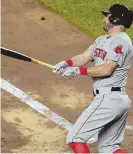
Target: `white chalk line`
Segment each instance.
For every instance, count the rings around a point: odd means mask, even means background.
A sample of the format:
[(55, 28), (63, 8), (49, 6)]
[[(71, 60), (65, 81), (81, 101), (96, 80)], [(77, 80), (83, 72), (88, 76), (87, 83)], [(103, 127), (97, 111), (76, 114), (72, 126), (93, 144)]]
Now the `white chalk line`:
[[(69, 131), (71, 129), (72, 125), (72, 123), (71, 123), (57, 114), (53, 112), (48, 108), (39, 102), (33, 99), (24, 92), (17, 88), (7, 81), (1, 78), (0, 81), (1, 81), (0, 88), (1, 88), (6, 91), (10, 93), (16, 97), (20, 99), (20, 101), (28, 105), (34, 109), (41, 114), (52, 120), (52, 121), (63, 128), (64, 128)], [(87, 142), (89, 143), (93, 143), (97, 141), (97, 138), (92, 138)], [(131, 125), (126, 125), (126, 129), (129, 130), (133, 130), (133, 126)]]
[[(17, 88), (7, 81), (1, 78), (0, 80), (1, 84), (0, 83), (0, 88), (10, 93), (16, 97), (20, 99), (20, 101), (28, 105), (34, 109), (41, 114), (47, 117), (53, 121), (55, 123), (63, 128), (64, 128), (69, 131), (71, 129), (72, 125), (72, 124), (65, 119), (60, 116), (57, 114), (53, 112), (48, 108), (39, 102), (33, 99), (24, 92)], [(96, 142), (96, 139), (95, 138), (91, 138), (88, 142), (88, 143), (92, 143)]]

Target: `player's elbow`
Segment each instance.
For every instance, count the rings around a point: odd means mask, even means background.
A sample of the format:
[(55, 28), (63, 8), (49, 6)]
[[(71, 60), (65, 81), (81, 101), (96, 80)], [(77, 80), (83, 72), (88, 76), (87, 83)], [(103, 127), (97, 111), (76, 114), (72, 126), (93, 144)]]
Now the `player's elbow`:
[(107, 68), (105, 69), (104, 70), (103, 75), (107, 77), (107, 76), (111, 76), (112, 72), (112, 70), (108, 68)]
[(113, 71), (108, 70), (108, 72), (107, 70), (105, 75), (107, 76), (111, 76), (112, 72)]
[(114, 71), (118, 65), (117, 63), (111, 60), (109, 60), (104, 64), (103, 64), (101, 68), (102, 70), (102, 75), (106, 77), (111, 76)]

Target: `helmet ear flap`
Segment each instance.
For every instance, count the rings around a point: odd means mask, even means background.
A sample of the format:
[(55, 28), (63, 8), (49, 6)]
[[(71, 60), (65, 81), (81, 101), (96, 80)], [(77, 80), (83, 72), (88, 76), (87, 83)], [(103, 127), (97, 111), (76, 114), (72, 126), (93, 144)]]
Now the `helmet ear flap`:
[(116, 17), (115, 17), (112, 15), (109, 16), (109, 20), (112, 24), (117, 25), (121, 24), (120, 23), (120, 19)]

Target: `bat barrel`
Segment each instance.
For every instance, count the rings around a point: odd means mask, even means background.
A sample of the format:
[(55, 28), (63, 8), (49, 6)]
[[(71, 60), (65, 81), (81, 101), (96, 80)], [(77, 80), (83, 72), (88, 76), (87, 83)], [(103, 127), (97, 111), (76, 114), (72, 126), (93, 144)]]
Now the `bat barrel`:
[(31, 58), (27, 56), (12, 50), (2, 47), (1, 48), (1, 54), (7, 56), (17, 59), (18, 59), (26, 61), (31, 62)]
[(46, 66), (50, 68), (55, 69), (55, 66), (48, 64), (38, 60), (34, 59), (30, 57), (17, 52), (3, 47), (1, 47), (1, 54), (6, 56), (21, 60), (30, 62), (41, 65)]

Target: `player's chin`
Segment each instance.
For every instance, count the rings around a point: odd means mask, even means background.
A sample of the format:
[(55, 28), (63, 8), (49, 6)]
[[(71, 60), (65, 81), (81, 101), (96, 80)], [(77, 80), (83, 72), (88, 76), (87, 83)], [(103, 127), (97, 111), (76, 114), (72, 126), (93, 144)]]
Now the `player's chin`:
[(103, 27), (103, 29), (106, 33), (107, 32), (109, 31), (105, 28), (107, 27)]

